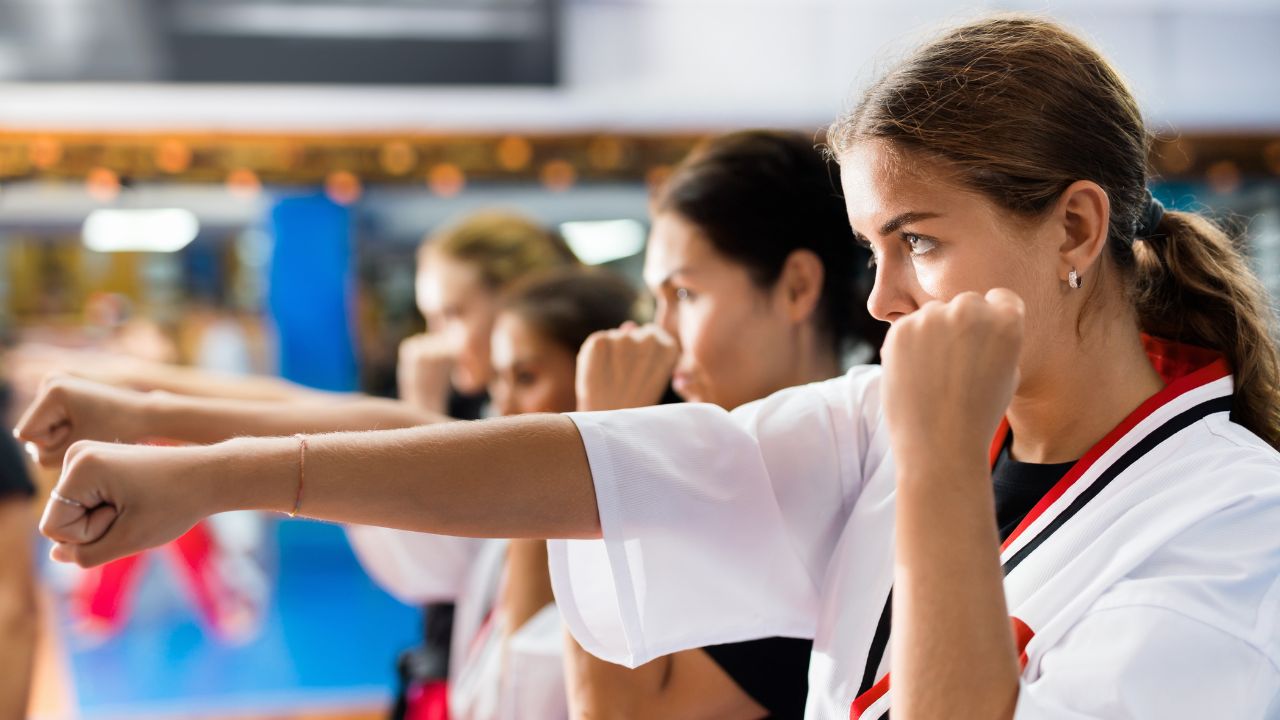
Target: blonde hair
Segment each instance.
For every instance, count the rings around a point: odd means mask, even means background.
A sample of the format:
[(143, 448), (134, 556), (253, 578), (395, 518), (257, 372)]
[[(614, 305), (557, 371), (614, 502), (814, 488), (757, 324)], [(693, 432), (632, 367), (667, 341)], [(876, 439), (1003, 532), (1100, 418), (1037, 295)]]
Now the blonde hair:
[(561, 236), (530, 219), (518, 214), (500, 211), (483, 211), (469, 216), (460, 222), (433, 233), (418, 247), (419, 264), (436, 254), (472, 265), (479, 271), (482, 282), (492, 291), (501, 291), (516, 281), (531, 274), (556, 268), (579, 265), (579, 261)]

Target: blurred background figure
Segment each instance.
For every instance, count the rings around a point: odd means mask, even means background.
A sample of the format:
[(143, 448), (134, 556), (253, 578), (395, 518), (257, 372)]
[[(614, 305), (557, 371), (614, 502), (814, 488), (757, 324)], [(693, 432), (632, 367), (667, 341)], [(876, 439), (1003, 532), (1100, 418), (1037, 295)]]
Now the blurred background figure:
[[(420, 409), (462, 419), (515, 411), (484, 391), (496, 380), (488, 361), (498, 294), (527, 269), (578, 261), (617, 272), (641, 292), (645, 246), (673, 229), (650, 205), (682, 159), (706, 138), (751, 126), (786, 129), (816, 140), (865, 80), (936, 26), (993, 8), (914, 0), (877, 8), (843, 0), (759, 1), (360, 0), (0, 0), (0, 330), (14, 342), (3, 370), (19, 409), (49, 371), (68, 372), (124, 387), (201, 397), (298, 404), (330, 401), (353, 393), (400, 398)], [(398, 691), (444, 674), (443, 663), (402, 651), (448, 640), (447, 608), (421, 611), (431, 594), (386, 593), (376, 568), (362, 568), (344, 529), (249, 514), (216, 518), (163, 562), (134, 562), (115, 585), (45, 564), (21, 490), (2, 501), (0, 581), (0, 610), (30, 608), (31, 576), (48, 599), (43, 644), (52, 650), (33, 717), (174, 717), (198, 708), (208, 717), (383, 718), (395, 710)], [(1159, 178), (1154, 194), (1169, 207), (1205, 209), (1232, 222), (1273, 297), (1280, 297), (1280, 73), (1280, 6), (1253, 0), (1153, 3), (1003, 2), (1000, 9), (1044, 11), (1092, 38), (1146, 96), (1138, 98), (1158, 135), (1150, 161)], [(564, 239), (536, 261), (509, 251), (516, 234)], [(4, 681), (25, 687), (21, 654), (6, 640)], [(717, 400), (693, 372), (680, 375), (689, 398)], [(102, 612), (109, 632), (85, 633), (83, 620)], [(453, 560), (468, 569), (475, 555), (463, 550)], [(30, 572), (8, 558), (33, 558)]]
[[(20, 718), (26, 715), (35, 662), (37, 638), (37, 608), (32, 539), (36, 516), (32, 499), (34, 488), (24, 459), (17, 444), (8, 432), (0, 436), (0, 558), (4, 558), (0, 565), (0, 647), (6, 649), (0, 655), (0, 718)], [(9, 390), (7, 384), (0, 383), (0, 416), (9, 419)]]

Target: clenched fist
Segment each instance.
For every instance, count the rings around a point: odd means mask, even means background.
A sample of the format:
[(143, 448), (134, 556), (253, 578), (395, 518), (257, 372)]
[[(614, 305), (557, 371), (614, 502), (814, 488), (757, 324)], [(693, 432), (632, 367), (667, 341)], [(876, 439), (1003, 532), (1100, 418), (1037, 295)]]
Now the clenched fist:
[(1024, 303), (1010, 290), (994, 289), (983, 295), (965, 292), (946, 302), (931, 302), (893, 324), (883, 348), (884, 406), (895, 457), (900, 467), (921, 458), (983, 457), (1011, 401), (1018, 381), (1018, 365), (1024, 333)]
[(679, 355), (678, 345), (672, 336), (656, 325), (639, 326), (629, 322), (616, 329), (596, 332), (587, 338), (578, 355), (576, 375), (576, 390), (579, 410), (607, 410), (649, 406), (658, 403), (669, 383)]
[(34, 450), (39, 464), (48, 467), (58, 467), (69, 447), (78, 440), (99, 440), (131, 443), (145, 439), (145, 404), (148, 394), (119, 388), (65, 375), (52, 375), (43, 382), (34, 400), (22, 416), (14, 432), (16, 436)]

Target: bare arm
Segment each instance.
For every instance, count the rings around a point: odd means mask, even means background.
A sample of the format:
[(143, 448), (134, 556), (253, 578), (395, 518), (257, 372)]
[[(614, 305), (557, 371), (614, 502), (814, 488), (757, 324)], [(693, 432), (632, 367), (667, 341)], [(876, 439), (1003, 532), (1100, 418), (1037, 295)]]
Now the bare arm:
[(398, 428), (442, 422), (449, 419), (393, 400), (363, 396), (327, 403), (292, 403), (193, 397), (153, 392), (148, 393), (126, 390), (66, 375), (49, 379), (18, 425), (19, 435), (39, 448), (41, 464), (52, 465), (60, 462), (63, 453), (75, 440), (94, 440), (126, 442), (161, 439), (195, 443), (212, 443), (240, 436), (266, 436)]
[(164, 363), (148, 361), (117, 354), (98, 351), (70, 349), (41, 345), (24, 345), (12, 354), (15, 380), (33, 389), (49, 372), (62, 372), (98, 382), (140, 391), (158, 390), (182, 395), (263, 401), (324, 402), (345, 398), (346, 394), (316, 390), (278, 378), (259, 375), (235, 375)]
[(539, 539), (522, 539), (510, 541), (506, 563), (506, 578), (498, 603), (506, 617), (505, 630), (509, 636), (517, 631), (543, 608), (554, 601), (549, 572), (546, 543)]
[(5, 649), (0, 655), (0, 718), (21, 718), (26, 716), (35, 650), (37, 625), (34, 579), (31, 564), (30, 536), (32, 529), (29, 503), (23, 498), (0, 498), (0, 557), (5, 558), (0, 564), (0, 647)]
[(442, 424), (398, 430), (313, 436), (308, 440), (304, 468), (297, 438), (243, 438), (203, 447), (167, 448), (80, 442), (68, 450), (57, 492), (84, 507), (51, 500), (41, 523), (41, 531), (59, 543), (54, 550), (55, 559), (95, 565), (170, 541), (210, 514), (239, 509), (288, 511), (294, 506), (302, 476), (301, 514), (312, 518), (461, 536), (557, 538), (599, 537), (600, 529), (592, 480), (581, 438), (571, 419), (557, 415), (532, 415), (515, 418)]
[(894, 324), (885, 347), (884, 405), (897, 472), (896, 532), (891, 675), (894, 716), (914, 720), (957, 717), (1012, 718), (1018, 700), (1020, 667), (1005, 602), (987, 447), (1013, 396), (1023, 332), (1023, 304), (1012, 292), (996, 289), (982, 296), (966, 292), (945, 303), (931, 303)]

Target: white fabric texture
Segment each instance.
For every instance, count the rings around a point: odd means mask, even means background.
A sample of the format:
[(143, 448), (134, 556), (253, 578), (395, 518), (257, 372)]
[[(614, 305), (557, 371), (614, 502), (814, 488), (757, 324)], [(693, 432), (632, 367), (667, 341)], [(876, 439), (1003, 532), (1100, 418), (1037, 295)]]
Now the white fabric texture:
[(554, 605), (548, 605), (516, 631), (508, 635), (503, 614), (494, 612), (504, 575), (508, 545), (507, 540), (486, 540), (458, 599), (451, 649), (450, 713), (453, 720), (566, 720), (567, 700), (563, 667), (563, 630)]
[[(792, 388), (728, 413), (713, 405), (672, 405), (611, 412), (571, 414), (586, 444), (606, 541), (552, 541), (548, 545), (554, 585), (565, 621), (585, 649), (609, 661), (633, 666), (684, 648), (776, 636), (813, 637), (822, 578), (841, 528), (850, 495), (856, 498), (860, 472), (857, 449), (837, 439), (862, 436), (861, 418), (830, 408), (846, 382)], [(769, 592), (758, 592), (762, 578), (768, 578)]]
[(418, 605), (427, 603), (455, 601), (479, 551), (485, 541), (480, 539), (429, 534), (371, 526), (350, 525), (345, 527), (348, 539), (361, 566), (379, 586), (405, 604)]
[[(549, 543), (554, 589), (565, 623), (585, 649), (609, 661), (633, 665), (682, 649), (773, 635), (814, 636), (808, 719), (848, 718), (893, 574), (894, 472), (880, 410), (878, 368), (856, 368), (841, 379), (787, 390), (729, 413), (700, 405), (572, 415), (581, 433), (593, 475), (604, 540)], [(1033, 629), (1018, 712), (1020, 718), (1132, 717), (1161, 718), (1270, 717), (1279, 706), (1276, 673), (1280, 651), (1280, 455), (1218, 411), (1179, 430), (1101, 488), (1097, 496), (1046, 539), (1005, 581), (1009, 611)], [(1123, 436), (1034, 526), (1041, 529), (1108, 467), (1173, 416), (1232, 391), (1228, 377), (1175, 397)], [(874, 720), (891, 700), (892, 691), (863, 715)], [(889, 667), (887, 652), (876, 677)]]

